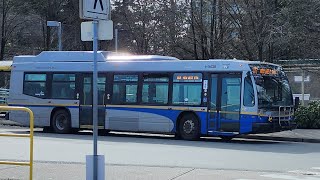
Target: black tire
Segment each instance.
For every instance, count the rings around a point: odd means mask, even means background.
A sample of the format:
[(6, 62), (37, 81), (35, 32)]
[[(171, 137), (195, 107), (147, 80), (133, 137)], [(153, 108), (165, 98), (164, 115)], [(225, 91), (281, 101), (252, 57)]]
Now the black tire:
[(176, 140), (180, 140), (181, 138), (180, 133), (178, 132), (176, 132), (174, 137)]
[(44, 127), (43, 128), (43, 132), (46, 133), (51, 133), (52, 131), (52, 127), (46, 127), (48, 126)]
[(187, 115), (182, 115), (184, 116), (180, 119), (179, 128), (179, 135), (182, 139), (187, 140), (198, 140), (200, 137), (200, 124), (198, 119), (195, 115), (191, 114), (185, 114)]
[(63, 134), (70, 133), (71, 131), (71, 121), (70, 114), (65, 110), (59, 110), (54, 113), (54, 114), (51, 121), (51, 126), (54, 132), (57, 133)]

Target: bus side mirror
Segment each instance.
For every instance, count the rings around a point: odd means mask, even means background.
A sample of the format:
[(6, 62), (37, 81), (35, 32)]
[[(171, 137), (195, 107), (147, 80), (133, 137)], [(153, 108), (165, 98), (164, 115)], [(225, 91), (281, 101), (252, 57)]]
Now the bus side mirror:
[(299, 105), (299, 100), (300, 102), (299, 97), (295, 97), (294, 102), (294, 108), (297, 109)]

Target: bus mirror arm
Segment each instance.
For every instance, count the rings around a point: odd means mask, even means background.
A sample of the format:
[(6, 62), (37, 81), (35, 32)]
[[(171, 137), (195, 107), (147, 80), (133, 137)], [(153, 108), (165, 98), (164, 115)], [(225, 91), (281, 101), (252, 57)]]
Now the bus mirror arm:
[(246, 74), (248, 78), (249, 77), (251, 76), (251, 72), (249, 71), (248, 70)]

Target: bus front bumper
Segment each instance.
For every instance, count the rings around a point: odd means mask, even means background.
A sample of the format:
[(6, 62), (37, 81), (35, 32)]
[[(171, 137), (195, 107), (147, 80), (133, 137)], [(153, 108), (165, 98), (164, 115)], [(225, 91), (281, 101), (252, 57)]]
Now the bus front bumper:
[(261, 123), (253, 123), (252, 129), (252, 133), (267, 133), (278, 132), (287, 130), (291, 130), (296, 129), (297, 125), (296, 122), (287, 121), (283, 121), (282, 123), (281, 121), (281, 126), (279, 122)]

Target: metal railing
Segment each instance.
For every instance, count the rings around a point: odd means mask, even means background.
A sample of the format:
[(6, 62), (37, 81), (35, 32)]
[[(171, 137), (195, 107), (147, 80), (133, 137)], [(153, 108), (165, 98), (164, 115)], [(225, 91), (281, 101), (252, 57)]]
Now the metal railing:
[(7, 89), (0, 88), (0, 105), (3, 104), (7, 104), (7, 99), (9, 95), (9, 90)]
[(4, 106), (0, 106), (0, 112), (1, 110), (10, 111), (24, 111), (28, 113), (29, 113), (30, 123), (30, 134), (1, 134), (0, 132), (0, 136), (9, 137), (26, 137), (30, 138), (30, 158), (29, 162), (18, 162), (4, 161), (0, 161), (0, 164), (7, 165), (12, 165), (25, 166), (29, 166), (29, 179), (32, 180), (33, 174), (33, 144), (34, 126), (34, 117), (33, 113), (29, 108), (21, 107), (14, 107)]
[[(280, 127), (281, 125), (281, 118), (282, 116), (285, 120), (285, 117), (287, 117), (286, 115), (287, 115), (286, 113), (288, 113), (288, 119), (288, 123), (290, 123), (289, 119), (290, 120), (291, 120), (293, 113), (294, 115), (293, 108), (294, 107), (288, 106), (279, 106), (279, 116), (278, 118)], [(283, 111), (280, 110), (283, 109)], [(280, 113), (283, 112), (283, 114)]]

